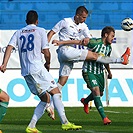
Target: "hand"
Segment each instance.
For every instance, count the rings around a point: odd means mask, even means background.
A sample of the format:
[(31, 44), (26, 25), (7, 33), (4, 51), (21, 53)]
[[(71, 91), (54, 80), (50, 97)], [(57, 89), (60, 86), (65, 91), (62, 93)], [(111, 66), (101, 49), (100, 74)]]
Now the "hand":
[(112, 79), (112, 74), (110, 73), (108, 73), (108, 79)]
[(54, 46), (59, 46), (60, 44), (58, 40), (53, 40), (52, 43)]
[(44, 66), (47, 70), (49, 73), (50, 65), (50, 64), (45, 63)]
[(6, 70), (6, 66), (5, 65), (1, 65), (0, 67), (0, 71), (4, 73)]
[(82, 41), (82, 45), (87, 46), (89, 42), (89, 38), (84, 38)]

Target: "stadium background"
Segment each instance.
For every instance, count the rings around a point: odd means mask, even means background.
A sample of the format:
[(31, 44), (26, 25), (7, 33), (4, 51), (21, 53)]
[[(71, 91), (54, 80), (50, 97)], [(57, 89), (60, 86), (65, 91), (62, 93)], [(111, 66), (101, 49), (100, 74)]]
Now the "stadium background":
[[(128, 0), (124, 2), (121, 0), (83, 0), (64, 0), (62, 3), (62, 0), (45, 0), (27, 0), (1, 0), (0, 3), (0, 64), (6, 47), (10, 38), (15, 31), (16, 30), (24, 26), (25, 26), (25, 16), (28, 10), (33, 9), (37, 11), (39, 15), (39, 26), (44, 27), (48, 31), (60, 20), (65, 17), (69, 17), (75, 15), (75, 10), (78, 6), (83, 5), (89, 10), (89, 16), (86, 21), (87, 24), (91, 32), (94, 37), (100, 37), (101, 29), (105, 26), (113, 26), (116, 30), (116, 36), (112, 45), (113, 49), (112, 56), (120, 57), (123, 52), (128, 45), (131, 49), (131, 53), (133, 52), (133, 31), (128, 32), (122, 31), (120, 24), (122, 20), (127, 17), (131, 17), (133, 20), (133, 0)], [(30, 94), (29, 90), (23, 78), (20, 74), (20, 67), (18, 57), (18, 53), (17, 49), (14, 49), (8, 66), (8, 70), (4, 74), (0, 72), (0, 87), (7, 92), (10, 96), (10, 102), (9, 106), (21, 107), (22, 106), (35, 106), (38, 102), (38, 98)], [(133, 106), (133, 55), (131, 54), (130, 60), (129, 65), (125, 66), (121, 65), (111, 65), (113, 77), (113, 79), (108, 81), (109, 96), (110, 106)], [(86, 87), (85, 83), (82, 78), (81, 71), (82, 63), (77, 63), (74, 68), (67, 83), (64, 87), (62, 94), (62, 99), (65, 106), (83, 106), (80, 102), (80, 97), (86, 97), (90, 92)], [(51, 51), (52, 55), (51, 64), (51, 69), (50, 71), (56, 81), (58, 78), (58, 71), (59, 65), (57, 59), (56, 51), (56, 47), (51, 45)], [(106, 106), (106, 92), (102, 98), (102, 100), (104, 105)], [(58, 36), (56, 35), (53, 37), (58, 38)]]

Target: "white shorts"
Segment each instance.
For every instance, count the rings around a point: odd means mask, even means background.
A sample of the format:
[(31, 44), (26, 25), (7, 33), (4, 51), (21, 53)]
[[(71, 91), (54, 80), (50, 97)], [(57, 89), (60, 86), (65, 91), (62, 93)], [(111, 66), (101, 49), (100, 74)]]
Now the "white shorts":
[(74, 64), (74, 62), (85, 61), (86, 57), (88, 53), (88, 50), (86, 49), (80, 49), (69, 46), (64, 46), (60, 47), (59, 49), (57, 49), (59, 64), (60, 62), (59, 76), (69, 76)]
[(45, 68), (45, 67), (37, 73), (24, 76), (24, 77), (29, 88), (32, 93), (39, 96), (40, 98), (44, 93), (45, 95), (46, 91), (50, 92), (51, 90), (57, 87), (57, 85), (55, 81), (51, 75)]

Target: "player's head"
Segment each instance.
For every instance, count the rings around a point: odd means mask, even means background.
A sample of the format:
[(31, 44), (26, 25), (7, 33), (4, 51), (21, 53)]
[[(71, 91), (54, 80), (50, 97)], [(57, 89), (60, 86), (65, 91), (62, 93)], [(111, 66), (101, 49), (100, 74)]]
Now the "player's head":
[(86, 19), (88, 15), (88, 11), (84, 6), (80, 6), (76, 9), (76, 13), (74, 18), (75, 20), (76, 25), (77, 24), (85, 22)]
[(115, 31), (113, 27), (109, 26), (107, 26), (103, 28), (101, 34), (101, 36), (105, 44), (111, 44), (114, 39), (115, 35)]
[(32, 24), (36, 24), (37, 26), (38, 22), (38, 15), (36, 11), (32, 10), (31, 10), (27, 13), (26, 17), (26, 21), (27, 25)]

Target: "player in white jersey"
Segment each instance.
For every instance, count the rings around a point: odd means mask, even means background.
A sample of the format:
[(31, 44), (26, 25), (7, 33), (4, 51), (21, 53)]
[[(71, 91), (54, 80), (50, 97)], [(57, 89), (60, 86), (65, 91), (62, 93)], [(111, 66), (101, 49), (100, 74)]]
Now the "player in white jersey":
[[(59, 34), (59, 40), (80, 40), (82, 36), (86, 37), (86, 41), (88, 41), (91, 36), (89, 30), (87, 26), (84, 22), (86, 19), (88, 15), (88, 10), (83, 6), (81, 6), (77, 8), (75, 16), (69, 18), (65, 18), (57, 23), (48, 34), (48, 41), (49, 43), (52, 37), (52, 36), (58, 32)], [(60, 63), (59, 75), (58, 84), (57, 82), (58, 87), (60, 90), (60, 92), (62, 88), (65, 84), (66, 83), (71, 70), (72, 70), (74, 63), (74, 61), (85, 60), (85, 59), (88, 53), (88, 50), (83, 49), (79, 49), (76, 45), (72, 45), (68, 46), (61, 45), (57, 50), (59, 63)], [(96, 57), (92, 55), (88, 55), (90, 58), (91, 56), (93, 60)], [(51, 101), (51, 105), (53, 105), (52, 100)]]
[[(64, 130), (68, 130), (68, 129), (72, 130), (81, 129), (82, 127), (83, 126), (78, 126), (71, 123), (67, 120), (63, 104), (61, 100), (61, 94), (53, 78), (48, 71), (49, 71), (50, 63), (50, 54), (49, 47), (47, 39), (47, 37), (45, 29), (38, 27), (37, 28), (38, 20), (38, 15), (36, 11), (32, 10), (31, 10), (27, 13), (26, 18), (26, 20), (27, 26), (21, 29), (16, 31), (10, 40), (10, 41), (6, 49), (5, 53), (1, 67), (1, 72), (5, 72), (6, 68), (12, 49), (18, 47), (20, 61), (21, 67), (21, 73), (25, 80), (31, 92), (39, 97), (41, 101), (39, 103), (35, 109), (33, 116), (26, 130), (27, 133), (42, 133), (36, 127), (37, 122), (41, 117), (44, 113), (50, 100), (49, 101), (50, 97), (49, 94), (51, 95), (54, 101), (54, 105), (56, 108), (60, 118), (62, 125), (62, 129)], [(42, 54), (44, 54), (44, 57), (46, 61), (45, 66), (42, 60)], [(49, 111), (53, 111), (50, 109), (49, 107)]]
[[(82, 47), (80, 46), (73, 45), (67, 44), (69, 45), (60, 45), (58, 49), (57, 50), (59, 63), (60, 63), (59, 75), (58, 84), (57, 82), (58, 87), (60, 90), (61, 91), (63, 86), (65, 85), (75, 62), (89, 60), (93, 60), (98, 61), (104, 63), (122, 62), (121, 59), (122, 58), (116, 59), (108, 59), (104, 57), (104, 59), (102, 56), (87, 50), (88, 49), (82, 49)], [(84, 23), (88, 15), (88, 10), (83, 6), (81, 6), (76, 9), (76, 15), (70, 18), (65, 18), (57, 23), (48, 34), (48, 41), (49, 43), (51, 39), (54, 34), (58, 33), (60, 42), (61, 41), (72, 40), (81, 40), (82, 37), (84, 37), (84, 43), (88, 43), (88, 42), (91, 37), (89, 30), (86, 24)], [(52, 104), (52, 99), (51, 101), (51, 106)]]

